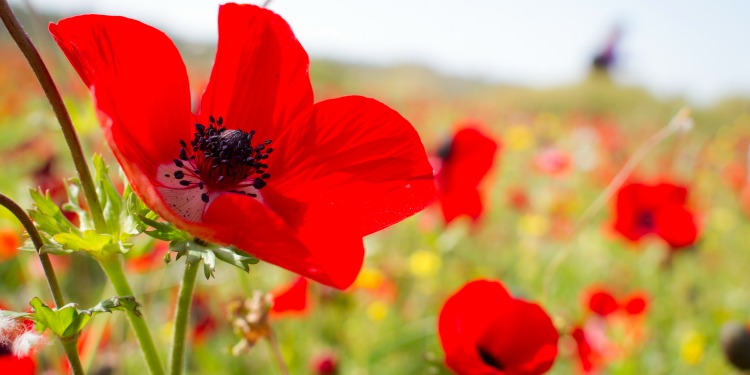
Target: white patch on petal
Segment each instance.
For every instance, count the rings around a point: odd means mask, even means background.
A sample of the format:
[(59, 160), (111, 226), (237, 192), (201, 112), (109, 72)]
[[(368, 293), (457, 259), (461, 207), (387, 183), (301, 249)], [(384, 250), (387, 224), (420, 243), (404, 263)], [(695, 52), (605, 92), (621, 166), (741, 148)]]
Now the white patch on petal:
[[(251, 185), (254, 178), (250, 178), (243, 183), (251, 184), (249, 186), (233, 188), (227, 191), (221, 190), (211, 190), (206, 186), (200, 183), (200, 179), (192, 173), (187, 173), (194, 168), (191, 161), (185, 162), (185, 168), (178, 168), (174, 163), (169, 163), (160, 165), (157, 170), (157, 180), (161, 186), (157, 190), (171, 210), (191, 222), (200, 222), (204, 213), (205, 213), (212, 202), (222, 194), (240, 194), (236, 192), (242, 192), (248, 194), (255, 194), (254, 198), (263, 203), (263, 199), (260, 191)], [(178, 179), (173, 176), (175, 171), (182, 171), (184, 175), (183, 179)], [(179, 181), (186, 181), (190, 182), (190, 186), (182, 186)], [(208, 194), (208, 203), (203, 200), (202, 194)]]
[[(177, 168), (174, 163), (163, 164), (158, 167), (157, 172), (157, 181), (163, 186), (156, 188), (170, 209), (190, 222), (199, 222), (208, 205), (207, 203), (202, 200), (202, 194), (208, 192), (205, 186), (202, 190), (198, 184), (200, 180), (191, 174), (186, 173), (190, 167), (189, 162), (185, 162), (187, 168)], [(185, 177), (181, 179), (174, 178), (174, 171), (183, 171)], [(179, 181), (187, 181), (192, 183), (188, 186), (182, 186)]]

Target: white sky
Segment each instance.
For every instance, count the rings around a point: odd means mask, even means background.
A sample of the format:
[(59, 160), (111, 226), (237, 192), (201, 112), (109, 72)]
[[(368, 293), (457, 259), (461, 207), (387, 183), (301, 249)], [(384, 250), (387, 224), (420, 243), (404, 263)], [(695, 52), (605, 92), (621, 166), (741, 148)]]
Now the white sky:
[[(310, 56), (377, 64), (418, 63), (450, 74), (539, 87), (573, 83), (585, 77), (591, 56), (598, 50), (614, 25), (619, 24), (624, 30), (620, 51), (620, 65), (614, 76), (622, 82), (640, 84), (660, 95), (684, 95), (696, 102), (705, 104), (732, 94), (750, 95), (750, 1), (741, 0), (425, 0), (274, 0), (269, 8), (285, 17)], [(216, 37), (216, 21), (219, 1), (200, 0), (26, 0), (39, 9), (51, 9), (71, 14), (89, 13), (116, 14), (135, 18), (183, 38), (214, 41)]]

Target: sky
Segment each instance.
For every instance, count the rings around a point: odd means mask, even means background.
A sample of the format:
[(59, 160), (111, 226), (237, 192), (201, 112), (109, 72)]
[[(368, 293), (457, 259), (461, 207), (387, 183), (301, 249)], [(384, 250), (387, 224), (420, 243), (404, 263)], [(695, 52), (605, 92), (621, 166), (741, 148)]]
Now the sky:
[[(700, 105), (706, 105), (732, 95), (750, 96), (750, 1), (740, 0), (429, 0), (273, 0), (269, 8), (284, 17), (312, 58), (331, 58), (344, 61), (382, 65), (405, 63), (423, 65), (451, 75), (540, 88), (572, 84), (586, 77), (591, 58), (600, 49), (615, 26), (622, 28), (618, 65), (613, 74), (618, 83), (642, 85), (659, 96), (680, 96)], [(49, 9), (66, 14), (96, 13), (128, 16), (164, 30), (167, 34), (185, 39), (212, 42), (216, 40), (218, 1), (201, 0), (16, 0), (10, 2), (21, 5), (28, 1), (37, 10)]]

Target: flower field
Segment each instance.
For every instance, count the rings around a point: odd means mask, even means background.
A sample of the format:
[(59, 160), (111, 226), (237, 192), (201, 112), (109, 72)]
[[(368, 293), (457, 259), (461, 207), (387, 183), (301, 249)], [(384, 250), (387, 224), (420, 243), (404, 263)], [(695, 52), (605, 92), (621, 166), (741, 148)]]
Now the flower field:
[[(22, 18), (59, 88), (91, 169), (110, 232), (94, 230), (92, 215), (73, 161), (58, 123), (30, 67), (6, 31), (0, 34), (0, 192), (27, 209), (40, 231), (66, 302), (75, 302), (82, 329), (71, 335), (60, 334), (37, 314), (56, 305), (27, 232), (10, 210), (0, 209), (0, 309), (28, 314), (35, 296), (40, 300), (23, 324), (41, 336), (21, 357), (6, 335), (22, 326), (0, 327), (0, 374), (73, 373), (58, 337), (74, 337), (84, 372), (124, 374), (155, 372), (143, 357), (132, 321), (146, 321), (155, 345), (155, 361), (170, 362), (176, 320), (188, 319), (182, 371), (192, 374), (601, 374), (729, 374), (741, 371), (727, 360), (727, 349), (750, 369), (750, 240), (750, 100), (741, 97), (701, 108), (678, 98), (655, 97), (641, 88), (618, 84), (599, 68), (577, 84), (549, 89), (530, 89), (445, 76), (417, 66), (375, 67), (310, 58), (309, 73), (314, 101), (294, 78), (293, 89), (273, 91), (277, 98), (305, 109), (269, 112), (244, 103), (267, 99), (227, 85), (248, 78), (242, 72), (224, 78), (233, 67), (226, 56), (219, 74), (210, 72), (217, 46), (177, 43), (190, 80), (181, 92), (170, 85), (118, 81), (119, 61), (143, 68), (152, 64), (141, 57), (105, 63), (91, 56), (75, 21), (60, 22), (48, 32), (32, 18)], [(184, 120), (165, 95), (184, 98), (184, 117), (193, 116), (198, 106), (224, 109), (224, 117), (203, 114)], [(115, 284), (112, 262), (121, 262), (134, 299), (108, 300), (128, 295)], [(188, 279), (187, 264), (192, 264), (194, 288), (189, 312), (176, 313)], [(197, 192), (184, 206), (176, 207), (186, 186)], [(259, 126), (255, 140), (246, 118), (275, 124)], [(361, 269), (356, 252), (361, 236), (365, 247)], [(347, 128), (321, 128), (325, 118)], [(275, 17), (253, 7), (251, 17)], [(269, 21), (281, 36), (289, 30)], [(87, 233), (107, 243), (97, 247)], [(164, 78), (154, 69), (148, 79)], [(234, 154), (218, 157), (229, 148)]]

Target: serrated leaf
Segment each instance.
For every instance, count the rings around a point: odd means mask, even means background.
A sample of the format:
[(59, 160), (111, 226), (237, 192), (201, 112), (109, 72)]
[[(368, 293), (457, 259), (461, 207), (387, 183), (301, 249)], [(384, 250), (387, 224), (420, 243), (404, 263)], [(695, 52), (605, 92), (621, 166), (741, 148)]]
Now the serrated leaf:
[(122, 198), (116, 189), (109, 176), (109, 169), (100, 155), (95, 154), (93, 158), (93, 162), (96, 174), (97, 192), (103, 211), (104, 216), (108, 227), (108, 232), (118, 240), (120, 233), (120, 223), (123, 203)]
[(31, 314), (25, 315), (35, 320), (37, 330), (41, 332), (49, 328), (55, 335), (65, 338), (70, 337), (80, 332), (95, 314), (102, 313), (110, 313), (115, 310), (132, 311), (136, 316), (141, 317), (140, 305), (133, 296), (116, 296), (105, 300), (90, 309), (82, 310), (78, 310), (76, 305), (72, 303), (64, 306), (58, 309), (52, 309), (45, 304), (36, 296), (30, 303), (34, 310)]
[(104, 252), (104, 250), (114, 250), (110, 247), (104, 249), (108, 245), (112, 244), (113, 240), (112, 236), (108, 234), (99, 234), (92, 230), (85, 230), (81, 236), (75, 233), (61, 233), (54, 236), (52, 238), (64, 248), (74, 251), (85, 251), (95, 255)]
[(29, 214), (39, 231), (48, 236), (53, 236), (59, 233), (80, 233), (79, 229), (72, 225), (64, 215), (60, 209), (51, 199), (48, 193), (44, 195), (33, 189), (29, 191), (34, 204), (34, 208), (28, 210)]
[(57, 255), (64, 255), (72, 253), (74, 250), (65, 248), (61, 245), (57, 243), (47, 243), (49, 244), (44, 244), (40, 249), (40, 253), (45, 253)]
[(42, 302), (38, 297), (34, 297), (30, 303), (34, 310), (32, 314), (36, 323), (37, 330), (41, 332), (48, 328), (57, 336), (65, 338), (70, 337), (78, 333), (89, 320), (92, 316), (79, 313), (74, 304), (68, 304), (58, 309), (52, 309)]
[[(204, 265), (204, 275), (208, 280), (215, 272), (217, 259), (248, 272), (250, 264), (257, 264), (259, 260), (251, 256), (243, 254), (235, 248), (231, 247), (223, 247), (211, 244), (199, 244), (192, 240), (170, 241), (170, 251), (176, 253), (176, 259), (186, 258), (186, 262), (187, 266), (195, 266), (202, 261)], [(165, 257), (165, 263), (169, 263), (171, 259), (168, 254)]]
[(115, 296), (117, 297), (112, 297), (101, 302), (95, 306), (89, 309), (80, 311), (81, 313), (91, 315), (99, 313), (111, 313), (113, 310), (132, 311), (136, 316), (141, 317), (141, 313), (139, 309), (142, 306), (137, 301), (134, 296)]
[(65, 185), (66, 192), (69, 200), (61, 206), (66, 211), (73, 212), (78, 216), (81, 230), (94, 229), (93, 223), (88, 212), (79, 205), (80, 194), (82, 189), (80, 181), (76, 178), (70, 178)]

